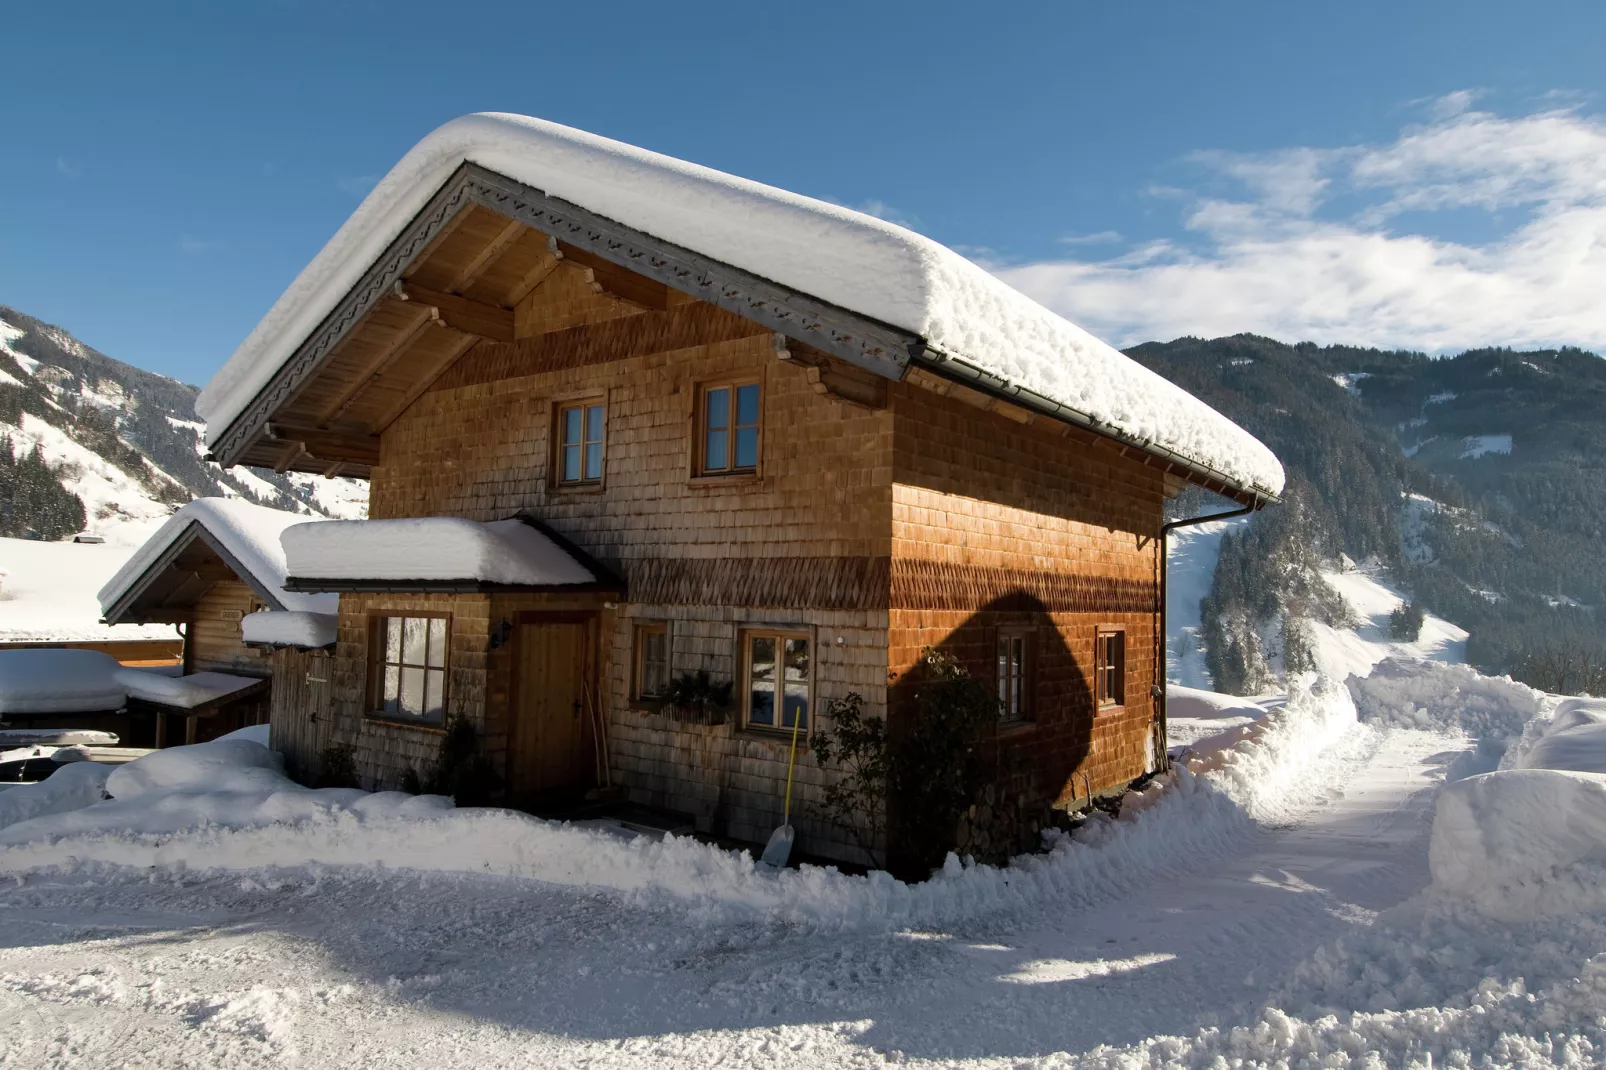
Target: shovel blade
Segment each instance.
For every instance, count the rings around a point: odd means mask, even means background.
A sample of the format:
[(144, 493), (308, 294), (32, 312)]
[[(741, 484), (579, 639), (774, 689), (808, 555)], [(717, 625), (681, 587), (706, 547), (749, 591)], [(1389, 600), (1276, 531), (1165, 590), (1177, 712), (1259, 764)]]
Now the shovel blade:
[(794, 828), (788, 824), (779, 827), (773, 832), (762, 853), (758, 864), (776, 869), (784, 868), (787, 863), (794, 838)]

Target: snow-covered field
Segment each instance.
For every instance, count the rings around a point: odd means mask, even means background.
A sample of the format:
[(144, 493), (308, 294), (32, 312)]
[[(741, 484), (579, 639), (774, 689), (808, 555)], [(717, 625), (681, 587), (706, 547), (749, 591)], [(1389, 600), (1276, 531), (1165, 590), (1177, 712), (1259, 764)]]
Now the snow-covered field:
[(148, 526), (122, 525), (116, 531), (132, 541), (110, 540), (104, 544), (84, 544), (0, 538), (0, 566), (7, 574), (0, 585), (0, 640), (83, 640), (176, 639), (172, 625), (119, 625), (112, 628), (100, 623), (101, 610), (96, 593), (129, 558), (135, 546), (166, 519), (165, 515), (150, 519)]
[[(1576, 894), (1538, 920), (1491, 917), (1442, 864), (1434, 805), (1530, 776), (1592, 777), (1532, 768), (1557, 732), (1593, 731), (1592, 706), (1550, 723), (1556, 700), (1455, 667), (1390, 661), (1365, 685), (1306, 679), (1281, 707), (1240, 723), (1186, 771), (1132, 798), (1118, 821), (1102, 819), (1003, 870), (954, 864), (917, 886), (811, 868), (766, 876), (743, 857), (686, 840), (655, 841), (486, 810), (404, 810), (407, 800), (308, 792), (285, 783), (249, 741), (113, 772), (112, 800), (7, 827), (0, 853), (0, 1060), (15, 1066), (479, 1066), (704, 1067), (905, 1065), (1011, 1067), (1599, 1065), (1606, 1038), (1606, 896)], [(1568, 868), (1594, 863), (1528, 849), (1522, 887), (1567, 886)], [(1446, 820), (1462, 841), (1511, 833), (1472, 801)]]

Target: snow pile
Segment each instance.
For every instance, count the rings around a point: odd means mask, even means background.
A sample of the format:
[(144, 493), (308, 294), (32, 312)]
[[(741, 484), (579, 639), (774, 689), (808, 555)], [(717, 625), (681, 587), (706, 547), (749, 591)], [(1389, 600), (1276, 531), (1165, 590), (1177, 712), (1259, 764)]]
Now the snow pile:
[(336, 612), (336, 599), (327, 595), (299, 594), (285, 591), (286, 567), (279, 536), (292, 525), (317, 526), (321, 519), (233, 500), (215, 497), (195, 500), (179, 508), (127, 561), (101, 589), (98, 596), (102, 612), (109, 611), (170, 547), (197, 526), (219, 544), (248, 575), (240, 578), (248, 583), (253, 579), (287, 610), (328, 613)]
[(1512, 920), (1606, 906), (1606, 775), (1543, 769), (1500, 770), (1447, 785), (1439, 796), (1429, 856), (1434, 885), (1438, 890), (1466, 900), (1490, 916)]
[(113, 767), (90, 761), (66, 762), (46, 779), (38, 783), (19, 785), (0, 793), (0, 829), (39, 817), (79, 809), (101, 801), (105, 796), (104, 787)]
[(202, 393), (195, 406), (207, 423), (207, 440), (212, 445), (464, 161), (470, 161), (635, 229), (833, 304), (919, 335), (936, 348), (1108, 425), (1133, 439), (1167, 448), (1242, 485), (1280, 493), (1285, 474), (1268, 448), (1196, 398), (1036, 303), (944, 246), (884, 220), (539, 119), (507, 114), (477, 114), (456, 119), (428, 135), (393, 168), (293, 283)]
[[(399, 792), (368, 793), (359, 789), (306, 789), (284, 777), (282, 758), (262, 743), (260, 726), (205, 743), (155, 751), (102, 775), (107, 801), (83, 792), (65, 799), (61, 805), (0, 829), (0, 845), (26, 845), (50, 853), (49, 843), (80, 843), (93, 854), (101, 852), (120, 857), (125, 850), (141, 851), (145, 857), (173, 834), (193, 830), (247, 830), (273, 827), (279, 835), (293, 840), (305, 834), (304, 825), (335, 821), (355, 833), (365, 821), (407, 824), (451, 808), (452, 800), (439, 796), (414, 796)], [(45, 788), (79, 767), (105, 768), (88, 762), (61, 769), (37, 787)], [(245, 858), (236, 852), (229, 859), (239, 865)]]
[[(232, 799), (262, 800), (254, 789), (278, 777), (269, 753), (206, 751), (227, 741), (158, 752), (119, 769), (109, 789), (118, 800), (10, 829), (0, 837), (0, 873), (91, 862), (136, 867), (180, 863), (196, 873), (275, 868), (364, 866), (501, 875), (575, 887), (603, 889), (643, 905), (671, 902), (704, 924), (778, 920), (831, 928), (933, 924), (1040, 904), (1104, 900), (1221, 849), (1269, 821), (1284, 821), (1325, 797), (1342, 771), (1338, 743), (1363, 740), (1348, 693), (1333, 680), (1300, 680), (1284, 709), (1271, 712), (1258, 726), (1256, 738), (1219, 752), (1197, 774), (1186, 769), (1130, 798), (1119, 819), (1095, 816), (1074, 838), (1058, 836), (1047, 853), (1022, 856), (1007, 868), (965, 864), (954, 858), (928, 882), (908, 886), (881, 872), (860, 878), (809, 865), (777, 874), (758, 868), (748, 854), (680, 838), (626, 840), (607, 832), (556, 824), (509, 811), (480, 809), (418, 815), (432, 805), (425, 796), (390, 807), (385, 794), (279, 791), (275, 808), (254, 800), (246, 814)], [(221, 781), (241, 790), (184, 795)], [(124, 803), (124, 783), (134, 783), (145, 792)], [(195, 827), (181, 838), (152, 834)]]
[(211, 671), (175, 676), (142, 668), (129, 667), (120, 669), (116, 675), (117, 680), (126, 690), (129, 697), (180, 708), (189, 709), (215, 701), (263, 682), (258, 678), (241, 676)]
[(124, 685), (117, 680), (121, 665), (109, 655), (97, 651), (52, 648), (0, 650), (0, 714), (39, 714), (114, 711), (123, 707), (126, 700)]
[(1264, 716), (1269, 705), (1278, 699), (1249, 699), (1170, 684), (1166, 696), (1166, 732), (1168, 745), (1186, 747), (1195, 754), (1215, 749), (1233, 740), (1235, 729), (1245, 729)]
[(315, 649), (334, 645), (338, 634), (338, 615), (334, 613), (321, 613), (263, 610), (246, 615), (242, 621), (242, 636), (246, 643)]
[(1486, 677), (1466, 666), (1391, 657), (1377, 664), (1368, 677), (1351, 676), (1347, 682), (1362, 721), (1410, 728), (1463, 731), (1469, 736), (1502, 745), (1520, 738), (1526, 726), (1543, 712), (1545, 695), (1508, 677)]
[(563, 585), (595, 582), (596, 577), (541, 531), (517, 518), (487, 523), (447, 517), (353, 521), (334, 521), (290, 527), (281, 536), (291, 575), (300, 580), (472, 581), (514, 585)]
[(1509, 767), (1564, 770), (1606, 774), (1606, 700), (1591, 698), (1569, 698), (1557, 703), (1549, 722), (1535, 721), (1513, 752)]

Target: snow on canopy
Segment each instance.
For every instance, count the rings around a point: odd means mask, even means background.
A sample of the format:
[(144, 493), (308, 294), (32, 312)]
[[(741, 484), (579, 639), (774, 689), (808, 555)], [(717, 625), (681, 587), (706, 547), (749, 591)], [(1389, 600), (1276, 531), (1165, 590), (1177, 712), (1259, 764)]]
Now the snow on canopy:
[(125, 689), (116, 677), (121, 665), (114, 658), (100, 651), (56, 648), (26, 648), (0, 651), (0, 714), (47, 714), (112, 711), (123, 708), (126, 700)]
[(270, 591), (286, 610), (332, 614), (338, 610), (335, 596), (301, 594), (283, 590), (287, 572), (279, 537), (288, 527), (325, 522), (317, 518), (230, 499), (214, 497), (197, 499), (183, 506), (137, 550), (97, 595), (103, 612), (109, 611), (193, 524), (201, 525), (251, 575), (241, 580), (254, 579), (258, 585)]
[(213, 671), (204, 671), (188, 675), (172, 676), (137, 667), (124, 667), (117, 674), (116, 679), (126, 690), (129, 697), (183, 709), (190, 709), (213, 702), (262, 683), (261, 679)]
[(456, 118), (428, 135), (393, 168), (292, 284), (200, 395), (195, 408), (207, 423), (207, 442), (213, 444), (464, 161), (471, 162), (638, 230), (843, 308), (917, 334), (933, 347), (1083, 414), (1137, 441), (1158, 446), (1263, 493), (1279, 494), (1285, 481), (1281, 464), (1263, 444), (1198, 399), (1021, 294), (943, 245), (879, 218), (543, 120), (513, 114), (483, 113)]
[(247, 614), (242, 621), (242, 635), (245, 643), (317, 649), (335, 644), (338, 631), (338, 614), (266, 610)]
[(592, 583), (597, 577), (541, 531), (519, 519), (480, 523), (458, 518), (436, 517), (356, 521), (334, 521), (286, 528), (282, 540), (292, 576), (299, 580), (359, 581), (469, 581), (498, 584), (538, 586)]

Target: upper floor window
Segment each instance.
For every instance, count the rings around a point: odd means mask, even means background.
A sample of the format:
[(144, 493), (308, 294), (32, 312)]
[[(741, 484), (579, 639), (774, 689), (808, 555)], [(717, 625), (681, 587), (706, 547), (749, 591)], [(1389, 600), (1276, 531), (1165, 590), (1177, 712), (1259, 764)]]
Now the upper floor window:
[(1097, 631), (1095, 650), (1095, 691), (1098, 707), (1124, 706), (1125, 669), (1124, 630), (1113, 628), (1102, 628)]
[(811, 671), (810, 642), (808, 634), (764, 631), (743, 632), (745, 685), (743, 689), (744, 724), (751, 727), (807, 730), (810, 699)]
[(375, 716), (438, 725), (444, 720), (449, 621), (443, 616), (385, 616), (373, 620), (374, 651), (369, 708)]
[(998, 636), (996, 678), (1000, 720), (1006, 722), (1028, 720), (1031, 715), (1029, 663), (1030, 635), (1023, 631), (1001, 631)]
[(707, 385), (702, 389), (700, 407), (701, 450), (699, 474), (710, 475), (756, 471), (759, 453), (760, 389), (756, 382)]
[(601, 401), (588, 401), (560, 406), (558, 413), (559, 446), (557, 459), (559, 482), (562, 486), (600, 483), (603, 475), (605, 408)]

